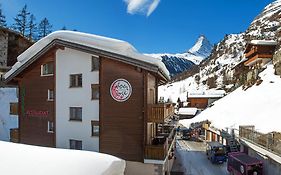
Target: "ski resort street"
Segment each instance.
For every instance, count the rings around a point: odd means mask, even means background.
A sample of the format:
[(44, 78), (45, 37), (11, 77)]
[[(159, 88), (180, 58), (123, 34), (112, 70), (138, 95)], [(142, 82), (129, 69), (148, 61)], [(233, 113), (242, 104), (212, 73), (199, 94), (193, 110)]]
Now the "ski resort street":
[(196, 142), (183, 140), (179, 139), (177, 142), (177, 158), (182, 165), (182, 171), (184, 171), (186, 175), (227, 175), (228, 173), (226, 167), (226, 163), (222, 164), (213, 164), (208, 160), (205, 152), (206, 148), (204, 142)]

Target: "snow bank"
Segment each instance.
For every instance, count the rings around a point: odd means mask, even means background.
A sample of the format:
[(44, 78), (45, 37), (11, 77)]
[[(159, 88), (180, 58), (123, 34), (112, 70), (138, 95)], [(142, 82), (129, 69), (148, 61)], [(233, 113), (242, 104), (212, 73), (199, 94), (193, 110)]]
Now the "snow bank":
[(109, 155), (93, 152), (61, 149), (49, 148), (19, 144), (4, 142), (0, 141), (0, 174), (7, 175), (48, 175), (52, 174), (57, 175), (61, 175), (65, 174), (70, 175), (120, 175), (124, 174), (125, 165), (125, 161), (115, 157)]
[(43, 38), (34, 44), (24, 52), (20, 55), (19, 55), (17, 59), (18, 61), (12, 68), (9, 72), (5, 74), (5, 80), (10, 76), (20, 67), (39, 52), (39, 51), (45, 47), (54, 40), (58, 39), (69, 42), (78, 44), (97, 49), (99, 49), (128, 57), (132, 59), (139, 60), (151, 64), (155, 65), (164, 73), (166, 77), (169, 77), (169, 73), (164, 64), (161, 60), (148, 56), (139, 53), (132, 45), (127, 42), (120, 40), (89, 34), (79, 32), (69, 31), (58, 31), (54, 32)]
[(266, 70), (259, 74), (263, 80), (262, 84), (258, 86), (254, 86), (245, 91), (241, 87), (231, 93), (223, 98), (215, 102), (213, 106), (205, 110), (197, 116), (192, 119), (188, 120), (183, 120), (179, 122), (188, 127), (191, 123), (196, 122), (207, 120), (211, 121), (213, 126), (220, 129), (224, 129), (228, 127), (239, 129), (239, 125), (255, 125), (255, 128), (259, 131), (265, 133), (273, 131), (281, 131), (280, 122), (281, 107), (281, 95), (280, 91), (281, 85), (281, 80), (279, 76), (274, 75), (274, 70), (273, 65), (268, 65)]
[(0, 140), (9, 141), (10, 139), (10, 129), (13, 128), (18, 128), (18, 116), (16, 115), (10, 115), (10, 103), (13, 102), (18, 102), (16, 88), (0, 88)]

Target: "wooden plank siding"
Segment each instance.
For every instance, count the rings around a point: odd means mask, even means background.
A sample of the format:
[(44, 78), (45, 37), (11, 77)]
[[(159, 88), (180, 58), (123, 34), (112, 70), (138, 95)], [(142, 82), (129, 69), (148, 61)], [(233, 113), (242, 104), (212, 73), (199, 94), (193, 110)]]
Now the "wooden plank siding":
[[(100, 74), (100, 138), (100, 152), (114, 155), (126, 160), (143, 162), (144, 146), (143, 147), (144, 139), (144, 105), (144, 79), (143, 71), (142, 71), (133, 66), (112, 60), (107, 58), (101, 57)], [(131, 97), (126, 102), (116, 102), (111, 96), (109, 92), (112, 82), (119, 78), (123, 78), (130, 82), (132, 89)]]
[[(55, 101), (47, 101), (48, 95), (48, 89), (53, 89), (55, 94), (55, 69), (53, 76), (41, 76), (41, 65), (48, 62), (55, 62), (55, 50), (51, 50), (39, 59), (32, 64), (24, 71), (18, 76), (19, 80), (19, 92), (20, 96), (19, 101), (19, 127), (20, 143), (23, 143), (42, 146), (55, 147), (55, 133), (47, 133), (48, 127), (48, 121), (55, 121)], [(48, 114), (44, 116), (31, 115), (27, 115), (27, 111), (48, 111)]]
[(204, 109), (208, 106), (208, 98), (189, 98), (190, 106), (188, 107), (192, 107)]

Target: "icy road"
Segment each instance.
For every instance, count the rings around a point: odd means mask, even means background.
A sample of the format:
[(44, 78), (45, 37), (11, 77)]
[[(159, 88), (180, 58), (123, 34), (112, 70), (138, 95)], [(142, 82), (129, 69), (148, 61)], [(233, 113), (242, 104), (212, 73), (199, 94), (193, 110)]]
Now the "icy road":
[(213, 164), (207, 159), (205, 151), (206, 147), (205, 148), (205, 143), (201, 142), (195, 142), (182, 140), (178, 140), (177, 143), (177, 157), (181, 163), (182, 164), (182, 168), (185, 173), (185, 175), (228, 175), (228, 173), (226, 167), (226, 163), (222, 164)]

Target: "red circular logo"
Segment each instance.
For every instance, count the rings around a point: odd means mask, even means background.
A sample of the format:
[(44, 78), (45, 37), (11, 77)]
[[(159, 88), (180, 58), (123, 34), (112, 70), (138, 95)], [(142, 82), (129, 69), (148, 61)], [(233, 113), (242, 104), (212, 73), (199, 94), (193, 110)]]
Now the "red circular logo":
[(110, 89), (110, 93), (113, 99), (119, 102), (123, 102), (128, 100), (130, 97), (132, 93), (132, 87), (130, 83), (127, 80), (123, 79), (116, 79), (111, 85)]

